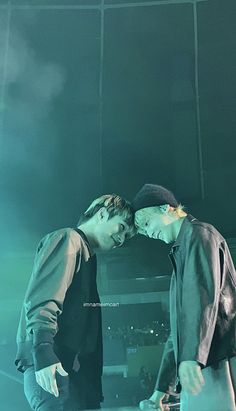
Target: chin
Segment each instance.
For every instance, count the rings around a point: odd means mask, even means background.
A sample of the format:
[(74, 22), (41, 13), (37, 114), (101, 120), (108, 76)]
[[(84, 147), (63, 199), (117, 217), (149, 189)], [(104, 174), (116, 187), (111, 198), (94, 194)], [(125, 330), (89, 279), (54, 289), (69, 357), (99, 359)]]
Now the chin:
[(171, 241), (167, 240), (162, 240), (167, 244), (171, 243)]
[(167, 244), (170, 244), (174, 242), (173, 240), (165, 240), (166, 245)]

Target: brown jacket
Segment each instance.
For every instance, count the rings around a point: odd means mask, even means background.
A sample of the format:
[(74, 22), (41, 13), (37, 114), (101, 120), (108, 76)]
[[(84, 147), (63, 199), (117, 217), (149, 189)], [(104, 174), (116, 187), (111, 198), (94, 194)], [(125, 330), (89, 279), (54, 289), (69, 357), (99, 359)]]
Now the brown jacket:
[(169, 385), (173, 385), (177, 377), (178, 367), (181, 361), (195, 360), (203, 367), (211, 365), (215, 366), (222, 359), (236, 355), (236, 273), (228, 247), (225, 240), (213, 226), (199, 221), (190, 215), (186, 215), (177, 238), (169, 254), (174, 270), (172, 275), (170, 293), (170, 312), (171, 334), (166, 344), (156, 384), (156, 389), (167, 393)]

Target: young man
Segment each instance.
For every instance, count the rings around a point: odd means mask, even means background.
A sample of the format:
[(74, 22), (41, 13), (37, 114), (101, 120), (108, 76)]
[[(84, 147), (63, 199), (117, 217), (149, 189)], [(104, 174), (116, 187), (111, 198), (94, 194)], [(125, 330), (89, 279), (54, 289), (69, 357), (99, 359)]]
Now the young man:
[(170, 385), (174, 385), (180, 379), (179, 389), (181, 389), (181, 411), (235, 411), (236, 365), (236, 272), (225, 239), (212, 225), (201, 222), (183, 210), (172, 193), (164, 187), (147, 183), (137, 194), (133, 202), (135, 212), (135, 221), (138, 232), (151, 238), (158, 239), (168, 244), (173, 243), (169, 256), (173, 266), (173, 272), (170, 291), (170, 312), (171, 334), (166, 344), (154, 392), (150, 399), (141, 403), (141, 408), (149, 407), (163, 409), (162, 400)]
[(34, 263), (33, 270), (26, 294), (21, 314), (17, 337), (18, 349), (16, 360), (16, 364), (19, 370), (24, 372), (24, 388), (26, 397), (32, 409), (36, 411), (69, 411), (100, 408), (102, 397), (101, 377), (102, 371), (102, 346), (101, 313), (100, 302), (96, 282), (96, 259), (95, 250), (108, 251), (122, 245), (127, 237), (131, 236), (134, 222), (134, 214), (129, 202), (116, 195), (104, 195), (93, 202), (81, 218), (77, 228), (67, 228), (54, 231), (43, 238), (38, 247)]

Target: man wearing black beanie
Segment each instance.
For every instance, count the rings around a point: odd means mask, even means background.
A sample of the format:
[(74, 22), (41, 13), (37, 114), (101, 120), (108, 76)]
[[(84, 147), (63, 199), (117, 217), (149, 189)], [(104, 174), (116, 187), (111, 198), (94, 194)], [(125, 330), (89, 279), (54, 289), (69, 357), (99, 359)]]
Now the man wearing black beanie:
[(165, 394), (169, 392), (169, 387), (175, 385), (181, 396), (181, 411), (235, 411), (236, 375), (236, 273), (228, 247), (224, 238), (212, 225), (201, 222), (185, 212), (172, 193), (167, 189), (161, 186), (152, 184), (145, 184), (133, 199), (133, 207), (135, 211), (135, 221), (138, 232), (148, 237), (161, 240), (167, 243), (173, 243), (169, 256), (173, 266), (173, 271), (170, 290), (170, 314), (171, 334), (166, 343), (154, 392), (149, 399), (140, 403), (140, 409), (153, 408), (163, 410), (162, 400)]

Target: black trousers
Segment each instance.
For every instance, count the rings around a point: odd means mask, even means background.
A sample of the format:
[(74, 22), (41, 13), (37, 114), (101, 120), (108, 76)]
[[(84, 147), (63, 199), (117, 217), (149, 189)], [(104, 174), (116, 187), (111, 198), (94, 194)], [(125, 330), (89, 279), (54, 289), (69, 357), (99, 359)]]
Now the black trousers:
[(59, 397), (56, 397), (41, 388), (36, 381), (34, 366), (29, 366), (24, 373), (24, 389), (25, 395), (30, 406), (33, 411), (66, 411), (91, 410), (100, 409), (100, 391), (96, 387), (96, 382), (94, 385), (94, 380), (90, 377), (92, 374), (92, 370), (81, 369), (77, 372), (71, 371), (67, 377), (62, 376), (58, 373), (56, 373), (56, 378), (59, 391)]

